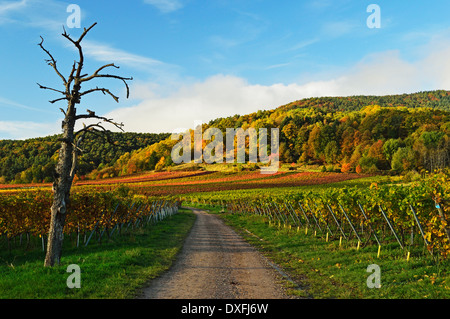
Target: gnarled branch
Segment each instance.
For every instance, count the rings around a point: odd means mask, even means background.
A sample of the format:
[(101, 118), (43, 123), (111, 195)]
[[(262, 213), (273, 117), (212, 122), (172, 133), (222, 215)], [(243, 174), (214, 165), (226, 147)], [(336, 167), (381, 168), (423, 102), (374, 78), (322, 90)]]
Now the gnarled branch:
[(104, 88), (100, 88), (96, 87), (95, 89), (91, 89), (84, 92), (81, 92), (79, 95), (80, 97), (87, 94), (92, 93), (96, 91), (100, 91), (104, 94), (108, 94), (117, 102), (119, 102), (119, 97), (115, 96), (109, 89)]
[(45, 61), (49, 64), (48, 65), (52, 66), (55, 71), (59, 77), (63, 80), (64, 85), (68, 84), (65, 78), (60, 72), (57, 67), (57, 62), (52, 55), (48, 50), (44, 48), (43, 44), (44, 40), (42, 36), (40, 36), (41, 40), (42, 41), (38, 44), (41, 48), (50, 58)]
[(60, 90), (59, 90), (52, 88), (44, 86), (40, 85), (42, 84), (36, 83), (39, 87), (41, 89), (51, 90), (62, 94), (65, 95), (67, 95), (67, 93)]
[(107, 74), (98, 74), (98, 70), (99, 71), (108, 66), (113, 66), (117, 68), (114, 64), (110, 64), (102, 67), (95, 72), (90, 76), (83, 78), (80, 79), (80, 82), (86, 82), (91, 80), (95, 78), (111, 78), (121, 80), (124, 84), (126, 88), (127, 94), (126, 96), (128, 99), (129, 95), (129, 87), (126, 81), (129, 80), (133, 80), (133, 77), (124, 77), (115, 75)]
[[(109, 119), (105, 117), (96, 115), (94, 114), (96, 113), (89, 110), (87, 110), (88, 114), (81, 114), (76, 116), (75, 119), (76, 121), (82, 119), (97, 119), (103, 121), (104, 123), (108, 123), (111, 124), (122, 131), (124, 131), (123, 128), (124, 124), (122, 123), (115, 122), (113, 119)], [(102, 122), (99, 122), (99, 123), (86, 126), (82, 129), (75, 133), (75, 136), (83, 132), (92, 130), (94, 128), (98, 127), (102, 128), (103, 131), (106, 131), (102, 125), (101, 126)]]

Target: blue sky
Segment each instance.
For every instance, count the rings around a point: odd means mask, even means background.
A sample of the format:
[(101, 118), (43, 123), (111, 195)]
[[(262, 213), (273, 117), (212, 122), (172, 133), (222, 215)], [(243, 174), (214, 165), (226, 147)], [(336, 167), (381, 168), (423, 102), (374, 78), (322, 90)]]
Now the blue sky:
[[(118, 81), (106, 80), (91, 84), (109, 88), (121, 98), (118, 104), (106, 95), (98, 94), (84, 98), (79, 108), (80, 112), (88, 108), (124, 123), (126, 132), (170, 132), (177, 128), (194, 127), (194, 121), (206, 122), (217, 117), (248, 113), (263, 109), (271, 109), (298, 99), (314, 96), (345, 96), (359, 94), (393, 94), (450, 88), (450, 22), (448, 15), (450, 4), (449, 0), (423, 1), (300, 0), (294, 1), (252, 0), (146, 0), (112, 1), (0, 0), (0, 139), (21, 139), (59, 133), (62, 116), (59, 110), (65, 103), (51, 105), (48, 101), (59, 96), (41, 89), (35, 83), (62, 89), (60, 80), (44, 60), (46, 56), (37, 45), (42, 35), (45, 39), (44, 45), (57, 59), (60, 70), (67, 74), (77, 54), (61, 35), (63, 26), (74, 38), (81, 33), (81, 29), (67, 27), (68, 5), (74, 3), (80, 6), (82, 28), (98, 22), (85, 39), (86, 73), (91, 73), (103, 64), (113, 62), (122, 67), (115, 73), (135, 78), (130, 82), (131, 96), (126, 100), (123, 85)], [(366, 10), (370, 4), (377, 4), (381, 10), (381, 28), (369, 28), (366, 22), (371, 13)]]

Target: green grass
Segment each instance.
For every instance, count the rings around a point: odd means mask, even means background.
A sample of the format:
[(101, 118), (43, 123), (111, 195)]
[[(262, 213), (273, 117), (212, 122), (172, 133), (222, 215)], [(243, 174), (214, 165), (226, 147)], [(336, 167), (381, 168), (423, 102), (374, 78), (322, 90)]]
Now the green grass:
[[(406, 261), (406, 252), (400, 249), (396, 243), (389, 244), (382, 246), (380, 258), (377, 258), (378, 245), (369, 245), (356, 249), (356, 241), (344, 241), (339, 247), (339, 240), (332, 240), (328, 242), (323, 238), (315, 237), (311, 229), (306, 236), (304, 230), (290, 229), (276, 226), (269, 226), (267, 220), (259, 216), (245, 216), (238, 214), (220, 214), (225, 221), (239, 231), (243, 237), (270, 259), (281, 267), (300, 285), (300, 289), (291, 289), (289, 293), (309, 298), (378, 299), (433, 299), (450, 297), (450, 277), (449, 270), (450, 262), (446, 260), (437, 263), (425, 252), (421, 249), (412, 250), (410, 260)], [(381, 271), (381, 288), (367, 288), (367, 279), (372, 273), (367, 272), (367, 267), (372, 264), (377, 264)], [(208, 208), (217, 213), (220, 209)]]
[[(93, 243), (85, 247), (76, 248), (70, 240), (66, 240), (60, 265), (50, 268), (43, 267), (44, 254), (37, 246), (30, 250), (19, 248), (10, 251), (3, 249), (0, 253), (0, 298), (13, 299), (25, 299), (96, 298), (134, 298), (144, 284), (159, 275), (170, 267), (195, 220), (195, 215), (185, 209), (157, 224), (136, 229), (131, 232), (115, 236), (99, 244)], [(69, 264), (77, 264), (81, 270), (81, 288), (68, 288), (66, 283), (67, 279), (71, 274), (66, 271)]]

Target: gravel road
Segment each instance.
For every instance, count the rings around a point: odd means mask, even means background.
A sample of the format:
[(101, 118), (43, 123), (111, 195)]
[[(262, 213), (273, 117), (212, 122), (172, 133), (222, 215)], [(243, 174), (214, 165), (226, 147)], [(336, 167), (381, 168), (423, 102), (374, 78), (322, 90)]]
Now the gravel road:
[(264, 257), (247, 243), (218, 217), (199, 210), (193, 210), (197, 217), (196, 221), (186, 240), (182, 250), (171, 268), (161, 276), (149, 282), (149, 286), (143, 290), (140, 298), (153, 299), (288, 299), (289, 297), (285, 295), (281, 283), (282, 276), (271, 267)]

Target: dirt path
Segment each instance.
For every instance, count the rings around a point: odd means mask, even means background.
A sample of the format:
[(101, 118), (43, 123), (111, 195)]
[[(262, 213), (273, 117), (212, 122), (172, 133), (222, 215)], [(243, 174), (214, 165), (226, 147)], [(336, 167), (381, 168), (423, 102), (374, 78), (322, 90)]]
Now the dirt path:
[(155, 299), (281, 299), (289, 298), (284, 293), (280, 283), (282, 277), (271, 267), (263, 257), (228, 226), (218, 217), (199, 210), (194, 210), (197, 219), (189, 235), (186, 240), (183, 248), (171, 269), (161, 276), (150, 282), (149, 286), (144, 289), (140, 298)]

